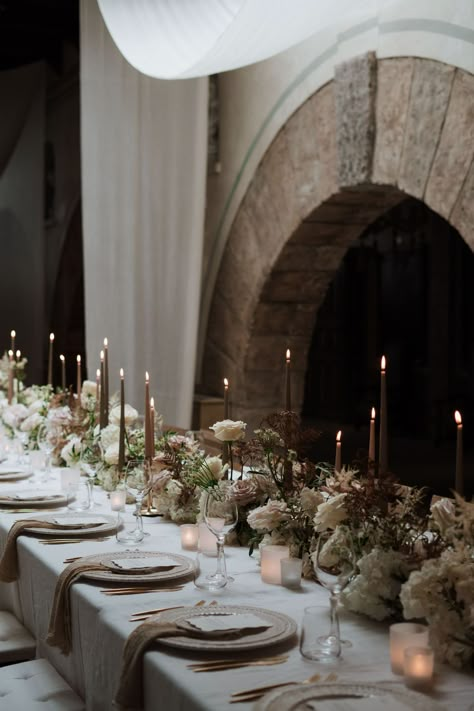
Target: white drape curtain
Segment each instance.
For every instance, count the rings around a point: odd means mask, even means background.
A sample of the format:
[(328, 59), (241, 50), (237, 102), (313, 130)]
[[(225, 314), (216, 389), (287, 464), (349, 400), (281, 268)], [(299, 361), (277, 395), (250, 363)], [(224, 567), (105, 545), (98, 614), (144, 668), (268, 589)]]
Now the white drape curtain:
[(390, 5), (395, 0), (98, 0), (102, 14), (112, 37), (122, 53), (135, 68), (150, 76), (171, 79), (208, 75), (233, 69), (266, 59), (303, 41), (335, 23), (348, 22), (366, 9)]
[(145, 370), (149, 370), (156, 407), (167, 423), (189, 428), (192, 407), (200, 291), (206, 172), (208, 82), (206, 78), (177, 82), (168, 82), (145, 77), (128, 64), (111, 39), (95, 0), (81, 0), (81, 128), (86, 330), (89, 378), (95, 373), (104, 336), (109, 339), (111, 391), (118, 388), (119, 367), (125, 368), (126, 400), (143, 412)]

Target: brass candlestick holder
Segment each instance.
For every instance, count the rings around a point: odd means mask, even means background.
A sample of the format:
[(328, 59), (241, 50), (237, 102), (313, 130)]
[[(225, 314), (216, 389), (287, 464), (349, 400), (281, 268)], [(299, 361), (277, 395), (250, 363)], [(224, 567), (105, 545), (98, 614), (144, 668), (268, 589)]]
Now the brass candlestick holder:
[[(141, 511), (141, 515), (147, 517), (157, 517), (161, 515), (153, 505), (153, 495), (150, 489), (146, 497), (145, 497)], [(149, 484), (151, 480), (151, 461), (148, 459), (146, 463), (147, 479)]]

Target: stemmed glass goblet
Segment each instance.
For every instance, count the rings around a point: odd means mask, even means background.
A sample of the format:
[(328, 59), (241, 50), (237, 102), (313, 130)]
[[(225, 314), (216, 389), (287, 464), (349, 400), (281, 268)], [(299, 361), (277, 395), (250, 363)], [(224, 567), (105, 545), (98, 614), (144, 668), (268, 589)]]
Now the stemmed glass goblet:
[(124, 544), (136, 544), (142, 541), (144, 537), (143, 522), (141, 514), (141, 509), (144, 497), (148, 492), (151, 486), (150, 478), (147, 471), (148, 465), (146, 461), (142, 460), (130, 460), (127, 465), (125, 483), (126, 489), (129, 494), (135, 498), (135, 509), (136, 525), (134, 529), (130, 531), (123, 531), (117, 534), (117, 541)]
[(356, 567), (356, 557), (349, 535), (342, 541), (340, 535), (335, 542), (333, 531), (326, 531), (319, 534), (316, 550), (312, 557), (313, 567), (316, 577), (323, 587), (330, 591), (330, 627), (329, 634), (312, 640), (302, 640), (301, 646), (303, 655), (315, 660), (323, 661), (338, 659), (341, 654), (341, 644), (338, 609), (340, 595), (354, 574)]
[(81, 459), (79, 463), (79, 468), (82, 474), (85, 474), (87, 486), (89, 491), (90, 509), (98, 508), (99, 506), (94, 499), (94, 481), (96, 474), (96, 467), (94, 463), (92, 451), (86, 450), (81, 453)]
[(208, 576), (209, 584), (216, 587), (223, 587), (234, 579), (227, 575), (224, 547), (225, 537), (237, 524), (238, 514), (236, 502), (230, 497), (228, 492), (217, 487), (212, 487), (206, 493), (204, 505), (204, 519), (207, 526), (212, 533), (216, 536), (217, 542), (217, 562), (215, 574)]
[(38, 446), (45, 456), (45, 462), (44, 466), (45, 468), (44, 475), (40, 481), (46, 482), (53, 478), (51, 468), (51, 456), (54, 450), (53, 434), (45, 423), (38, 428), (37, 441)]

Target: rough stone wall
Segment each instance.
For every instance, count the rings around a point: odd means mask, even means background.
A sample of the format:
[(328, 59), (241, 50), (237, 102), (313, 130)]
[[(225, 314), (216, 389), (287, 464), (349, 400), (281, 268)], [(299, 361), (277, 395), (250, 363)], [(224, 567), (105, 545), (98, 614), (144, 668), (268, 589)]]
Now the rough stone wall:
[(292, 350), (293, 403), (297, 411), (302, 405), (308, 350), (320, 305), (346, 251), (370, 223), (408, 195), (419, 198), (457, 228), (469, 245), (474, 246), (474, 77), (468, 73), (434, 61), (409, 58), (377, 60), (372, 53), (343, 64), (335, 71), (335, 78), (300, 107), (278, 134), (259, 166), (234, 221), (219, 272), (208, 325), (203, 382), (209, 392), (221, 393), (223, 377), (230, 379), (233, 404), (232, 416), (246, 420), (253, 428), (266, 413), (283, 406), (284, 357), (287, 346)]

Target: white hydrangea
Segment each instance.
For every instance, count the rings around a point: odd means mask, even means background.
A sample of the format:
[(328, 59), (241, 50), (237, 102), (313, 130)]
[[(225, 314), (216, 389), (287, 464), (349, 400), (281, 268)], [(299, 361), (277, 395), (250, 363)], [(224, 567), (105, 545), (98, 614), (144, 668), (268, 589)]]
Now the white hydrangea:
[[(126, 426), (131, 426), (137, 420), (138, 416), (137, 410), (128, 404), (124, 404), (124, 418)], [(120, 405), (115, 405), (111, 410), (109, 414), (109, 423), (119, 426), (120, 424)]]
[(100, 431), (100, 438), (101, 446), (105, 452), (112, 444), (118, 443), (120, 435), (120, 429), (117, 425), (113, 424), (109, 424)]

